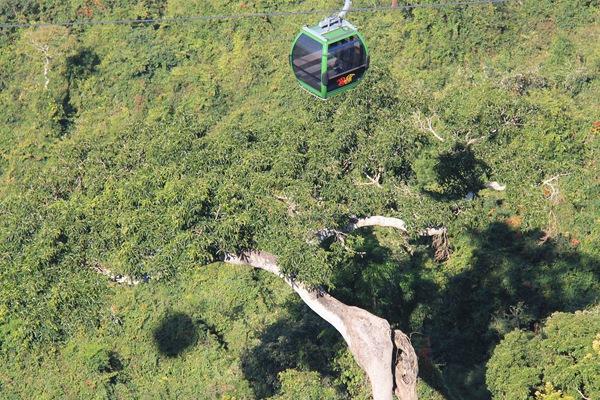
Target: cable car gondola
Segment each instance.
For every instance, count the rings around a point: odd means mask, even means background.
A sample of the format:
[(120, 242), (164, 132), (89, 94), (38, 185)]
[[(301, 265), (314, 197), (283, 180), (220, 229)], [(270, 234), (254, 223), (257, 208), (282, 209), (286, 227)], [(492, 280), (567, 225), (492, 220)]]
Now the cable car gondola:
[(362, 79), (369, 66), (369, 53), (363, 37), (355, 26), (344, 19), (351, 6), (351, 0), (346, 0), (343, 10), (336, 16), (329, 17), (312, 27), (305, 26), (294, 40), (290, 56), (290, 63), (294, 73), (301, 87), (319, 98), (326, 99), (354, 88)]

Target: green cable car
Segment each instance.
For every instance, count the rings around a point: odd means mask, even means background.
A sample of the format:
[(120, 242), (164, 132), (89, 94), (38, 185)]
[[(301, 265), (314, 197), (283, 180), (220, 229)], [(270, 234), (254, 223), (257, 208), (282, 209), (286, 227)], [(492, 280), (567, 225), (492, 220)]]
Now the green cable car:
[(303, 28), (294, 41), (290, 56), (290, 63), (294, 73), (301, 87), (310, 93), (322, 99), (326, 99), (356, 87), (364, 76), (369, 66), (369, 53), (363, 37), (353, 25), (344, 19), (351, 6), (351, 0), (347, 0), (344, 9), (336, 16), (328, 17), (316, 26)]

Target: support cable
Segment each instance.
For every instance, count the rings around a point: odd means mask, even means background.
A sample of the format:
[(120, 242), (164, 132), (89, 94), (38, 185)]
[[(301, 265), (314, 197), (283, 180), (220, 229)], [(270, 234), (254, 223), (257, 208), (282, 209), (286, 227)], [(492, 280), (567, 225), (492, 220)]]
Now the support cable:
[[(319, 10), (302, 10), (300, 11), (291, 11), (248, 13), (243, 14), (201, 15), (157, 18), (135, 19), (93, 20), (82, 20), (51, 22), (25, 23), (0, 23), (0, 29), (29, 28), (35, 28), (57, 26), (71, 27), (76, 26), (107, 25), (149, 25), (167, 23), (198, 22), (226, 20), (234, 20), (252, 18), (285, 17), (304, 15), (321, 14), (335, 14), (335, 11)], [(440, 3), (432, 3), (414, 4), (395, 7), (389, 6), (381, 6), (358, 8), (350, 9), (351, 0), (347, 0), (343, 10), (337, 15), (341, 18), (345, 17), (347, 13), (368, 13), (391, 12), (421, 8), (438, 9), (450, 7), (469, 6), (497, 4), (509, 2), (513, 0), (481, 0), (463, 1)]]

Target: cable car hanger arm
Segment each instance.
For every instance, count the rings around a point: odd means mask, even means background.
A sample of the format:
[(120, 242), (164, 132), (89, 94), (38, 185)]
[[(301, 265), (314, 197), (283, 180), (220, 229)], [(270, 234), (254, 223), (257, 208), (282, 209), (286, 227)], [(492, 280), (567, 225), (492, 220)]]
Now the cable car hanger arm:
[(330, 28), (339, 25), (341, 25), (347, 14), (350, 10), (352, 5), (352, 0), (345, 0), (344, 6), (340, 12), (336, 15), (330, 16), (321, 21), (319, 25), (322, 28)]
[(343, 8), (338, 15), (338, 17), (343, 20), (350, 9), (352, 4), (352, 0), (345, 0), (345, 3)]

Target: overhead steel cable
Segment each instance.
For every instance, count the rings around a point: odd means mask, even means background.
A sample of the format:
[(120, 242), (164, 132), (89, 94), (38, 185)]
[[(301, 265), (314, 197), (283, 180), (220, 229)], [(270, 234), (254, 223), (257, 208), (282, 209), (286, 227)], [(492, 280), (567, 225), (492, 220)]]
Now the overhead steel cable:
[[(317, 14), (326, 15), (332, 15), (340, 10), (304, 10), (302, 11), (279, 11), (238, 14), (207, 15), (187, 16), (158, 18), (138, 19), (92, 20), (81, 20), (57, 22), (21, 23), (0, 23), (0, 29), (21, 28), (33, 28), (57, 26), (63, 26), (68, 27), (75, 26), (98, 25), (138, 25), (172, 23), (202, 21), (231, 20), (251, 18), (282, 17)], [(387, 12), (407, 10), (419, 8), (444, 8), (451, 7), (505, 3), (512, 0), (476, 0), (472, 1), (464, 1), (440, 3), (428, 3), (405, 5), (399, 5), (398, 7), (386, 6), (380, 6), (357, 8), (350, 9), (349, 13), (364, 13)]]

